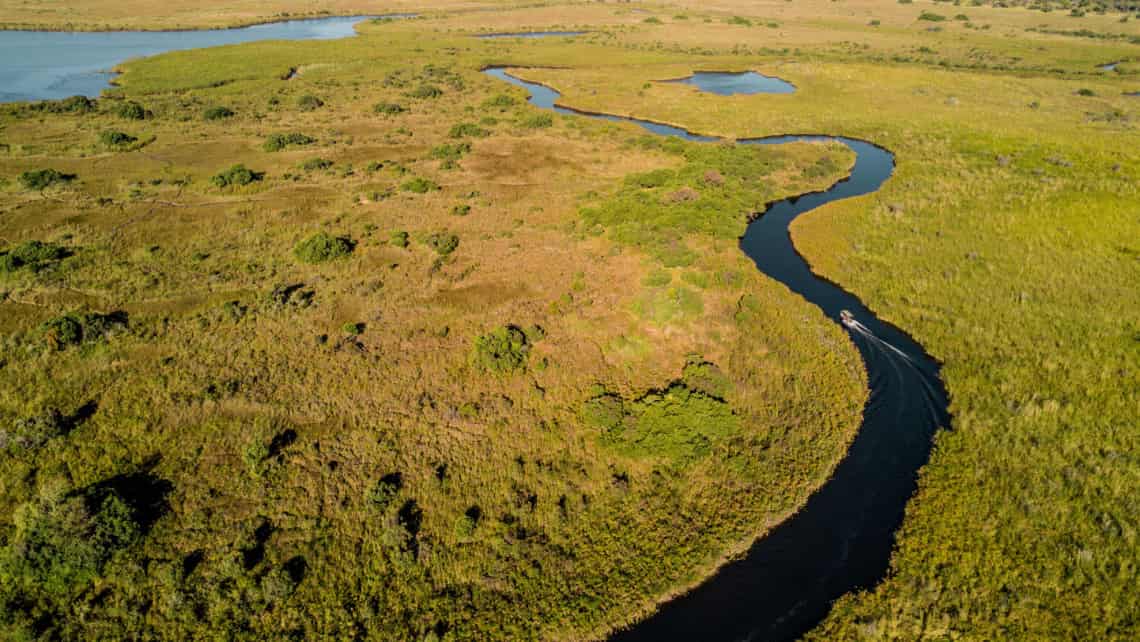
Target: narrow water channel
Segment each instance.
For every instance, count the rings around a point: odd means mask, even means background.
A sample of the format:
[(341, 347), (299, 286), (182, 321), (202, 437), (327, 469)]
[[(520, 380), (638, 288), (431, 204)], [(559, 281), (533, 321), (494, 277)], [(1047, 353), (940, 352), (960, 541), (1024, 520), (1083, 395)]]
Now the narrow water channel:
[[(864, 361), (870, 383), (870, 394), (858, 433), (830, 480), (814, 493), (800, 511), (757, 540), (743, 557), (726, 565), (692, 591), (664, 603), (656, 613), (632, 627), (612, 635), (612, 640), (678, 641), (785, 640), (798, 638), (825, 618), (834, 600), (850, 591), (873, 588), (886, 574), (895, 533), (902, 520), (906, 504), (916, 488), (917, 472), (929, 457), (934, 431), (949, 424), (948, 399), (939, 377), (939, 366), (908, 334), (879, 320), (856, 296), (814, 274), (791, 242), (788, 226), (796, 217), (829, 202), (874, 192), (891, 176), (894, 168), (893, 154), (873, 144), (845, 137), (794, 135), (742, 140), (738, 144), (779, 144), (795, 141), (839, 141), (857, 153), (852, 175), (825, 190), (776, 201), (752, 220), (740, 246), (762, 272), (811, 302), (847, 330)], [(671, 126), (632, 118), (580, 112), (557, 105), (560, 95), (553, 89), (512, 76), (503, 68), (488, 68), (485, 73), (528, 90), (531, 104), (560, 113), (635, 124), (655, 134), (703, 142), (719, 140)], [(842, 324), (841, 311), (851, 312), (855, 321)]]

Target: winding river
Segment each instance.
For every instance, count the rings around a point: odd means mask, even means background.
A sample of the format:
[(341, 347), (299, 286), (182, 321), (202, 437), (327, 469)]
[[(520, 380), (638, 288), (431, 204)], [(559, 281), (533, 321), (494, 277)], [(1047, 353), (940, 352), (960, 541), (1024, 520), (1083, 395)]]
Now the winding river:
[[(906, 504), (916, 488), (917, 471), (929, 459), (934, 431), (949, 424), (948, 399), (940, 380), (938, 363), (904, 332), (878, 319), (857, 297), (815, 274), (791, 242), (788, 225), (798, 216), (830, 202), (874, 192), (891, 176), (894, 168), (893, 154), (869, 142), (838, 136), (795, 135), (738, 140), (739, 144), (762, 145), (801, 141), (839, 141), (857, 153), (851, 175), (822, 191), (776, 201), (751, 221), (739, 244), (760, 270), (806, 299), (847, 330), (865, 362), (871, 390), (858, 433), (830, 479), (812, 495), (800, 511), (757, 540), (742, 558), (729, 562), (693, 590), (665, 603), (649, 618), (611, 636), (614, 641), (779, 640), (796, 639), (822, 621), (836, 598), (855, 590), (873, 588), (886, 574), (895, 533), (902, 520)], [(505, 68), (492, 67), (484, 73), (528, 90), (531, 104), (560, 113), (635, 124), (655, 134), (703, 142), (720, 140), (671, 126), (633, 118), (580, 112), (558, 105), (559, 93), (548, 87), (513, 76)], [(842, 324), (841, 311), (849, 311), (855, 320)]]

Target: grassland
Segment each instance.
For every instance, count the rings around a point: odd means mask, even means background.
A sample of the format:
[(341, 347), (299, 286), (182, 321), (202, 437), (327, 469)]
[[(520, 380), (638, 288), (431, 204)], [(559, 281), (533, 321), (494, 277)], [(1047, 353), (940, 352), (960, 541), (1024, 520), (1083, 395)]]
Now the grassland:
[[(263, 43), (173, 54), (130, 64), (119, 88), (88, 113), (53, 114), (16, 107), (0, 118), (3, 244), (1, 298), (0, 412), (7, 430), (0, 490), (5, 548), (0, 577), (7, 635), (185, 636), (192, 629), (246, 638), (287, 635), (390, 638), (591, 638), (638, 616), (787, 515), (828, 475), (856, 426), (866, 383), (855, 352), (839, 330), (801, 300), (756, 273), (734, 244), (749, 210), (769, 199), (827, 185), (851, 160), (842, 150), (803, 144), (739, 151), (651, 141), (634, 128), (563, 117), (542, 121), (519, 93), (477, 73), (487, 63), (570, 67), (517, 72), (558, 88), (572, 106), (659, 120), (726, 137), (816, 131), (868, 138), (897, 153), (897, 174), (879, 193), (827, 207), (796, 224), (796, 245), (822, 273), (853, 291), (941, 359), (954, 413), (908, 511), (889, 579), (875, 591), (842, 599), (816, 638), (1135, 638), (1137, 417), (1140, 256), (1137, 132), (1139, 78), (1133, 62), (1106, 74), (1097, 63), (1138, 60), (1135, 21), (927, 3), (725, 1), (697, 6), (568, 5), (435, 15), (409, 23), (364, 25), (360, 38), (333, 42)], [(696, 69), (757, 69), (794, 82), (796, 94), (723, 98), (653, 81)], [(595, 33), (573, 41), (474, 41), (465, 33), (594, 25)], [(67, 177), (40, 191), (18, 177), (48, 167)], [(968, 21), (917, 21), (921, 11), (969, 14)], [(843, 159), (828, 177), (810, 171), (822, 157)], [(51, 536), (89, 531), (98, 548)], [(128, 99), (143, 106), (141, 121), (117, 115)], [(107, 130), (135, 138), (126, 149), (108, 146)], [(1110, 38), (1057, 34), (1083, 28)], [(701, 179), (717, 172), (732, 190)]]

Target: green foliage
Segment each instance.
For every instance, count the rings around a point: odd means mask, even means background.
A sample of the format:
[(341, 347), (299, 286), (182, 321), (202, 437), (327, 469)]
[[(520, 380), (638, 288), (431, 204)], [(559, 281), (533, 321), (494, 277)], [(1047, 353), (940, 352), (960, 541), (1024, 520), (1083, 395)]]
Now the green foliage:
[(319, 157), (314, 157), (301, 162), (299, 166), (302, 169), (306, 171), (312, 171), (323, 170), (331, 168), (334, 164), (332, 160)]
[(41, 191), (53, 185), (69, 182), (75, 179), (75, 175), (71, 174), (66, 174), (51, 168), (36, 170), (29, 170), (20, 174), (18, 180), (25, 189)]
[(1076, 93), (1081, 96), (1087, 97), (1091, 97), (1097, 95), (1093, 90), (1086, 88), (1080, 88)]
[(290, 146), (307, 146), (317, 141), (315, 139), (303, 133), (295, 132), (289, 133), (276, 133), (269, 136), (263, 145), (263, 149), (268, 152), (275, 152), (283, 150)]
[(401, 230), (392, 232), (389, 241), (390, 245), (402, 248), (406, 248), (409, 244), (409, 233), (406, 231)]
[(432, 159), (448, 161), (457, 161), (472, 150), (471, 144), (467, 142), (451, 144), (444, 144), (434, 147), (429, 154)]
[(681, 381), (672, 383), (664, 391), (651, 391), (632, 401), (625, 401), (619, 395), (602, 390), (582, 403), (579, 414), (585, 424), (597, 429), (602, 443), (628, 456), (666, 459), (675, 464), (684, 465), (709, 454), (714, 445), (737, 434), (741, 423), (724, 399), (730, 388), (730, 382), (714, 364), (698, 359), (690, 361), (685, 367)]
[(497, 94), (483, 101), (482, 106), (487, 109), (496, 109), (500, 111), (505, 111), (515, 106), (518, 102), (514, 96), (507, 94)]
[(40, 101), (26, 105), (25, 110), (53, 114), (65, 114), (82, 115), (94, 112), (97, 106), (97, 102), (87, 97), (78, 95), (63, 99)]
[(101, 573), (104, 565), (115, 552), (136, 542), (141, 534), (140, 526), (133, 517), (131, 509), (114, 490), (82, 496), (44, 497), (18, 507), (13, 520), (15, 527), (7, 546), (0, 553), (0, 586), (16, 588), (27, 598), (41, 600), (57, 608), (66, 607), (66, 601)]
[(301, 241), (294, 247), (294, 256), (303, 263), (314, 264), (335, 260), (353, 254), (356, 243), (347, 237), (334, 237), (326, 232), (322, 231), (308, 238)]
[(131, 120), (144, 120), (150, 116), (150, 112), (141, 104), (135, 101), (125, 101), (118, 104), (115, 109), (115, 114), (120, 118)]
[(324, 101), (313, 95), (307, 94), (299, 97), (296, 103), (299, 110), (304, 111), (314, 111), (325, 105)]
[(441, 189), (440, 185), (429, 179), (421, 177), (416, 177), (400, 185), (401, 189), (406, 192), (410, 192), (414, 193), (423, 194), (433, 191), (437, 191)]
[(125, 147), (139, 140), (135, 137), (120, 131), (110, 130), (106, 130), (100, 133), (100, 142), (107, 147), (117, 149)]
[(745, 26), (752, 26), (752, 21), (744, 17), (740, 16), (734, 16), (726, 20), (727, 24)]
[(682, 373), (682, 383), (688, 388), (716, 399), (726, 399), (732, 387), (731, 382), (716, 364), (698, 358), (690, 360), (684, 367)]
[(471, 137), (480, 138), (488, 136), (490, 132), (473, 123), (459, 123), (451, 127), (449, 133), (449, 137), (454, 138), (458, 138)]
[(383, 512), (396, 500), (403, 486), (403, 479), (401, 474), (397, 472), (386, 475), (378, 481), (367, 493), (366, 500), (375, 506), (377, 510)]
[(352, 336), (357, 336), (363, 334), (365, 327), (365, 323), (355, 322), (344, 323), (341, 329), (344, 334)]
[(28, 269), (32, 271), (37, 271), (56, 263), (69, 255), (68, 250), (61, 246), (36, 240), (28, 240), (0, 253), (0, 273), (11, 272), (21, 269)]
[(48, 320), (40, 326), (39, 333), (47, 345), (56, 350), (62, 350), (70, 346), (74, 346), (100, 339), (127, 326), (127, 315), (121, 312), (106, 314), (94, 313), (70, 314)]
[(225, 106), (216, 105), (218, 106), (211, 106), (204, 111), (203, 117), (208, 121), (221, 120), (230, 118), (234, 116), (236, 112)]
[(460, 241), (458, 235), (441, 232), (431, 234), (425, 239), (425, 243), (434, 250), (441, 256), (447, 256), (457, 249)]
[(219, 188), (223, 188), (235, 186), (244, 186), (260, 180), (264, 177), (264, 173), (252, 171), (241, 164), (237, 164), (224, 171), (214, 175), (211, 179), (212, 183)]
[(68, 422), (61, 412), (54, 408), (50, 408), (36, 415), (15, 421), (9, 428), (0, 428), (0, 452), (5, 450), (14, 451), (30, 451), (38, 449), (46, 444), (51, 440), (64, 435), (68, 428)]
[(917, 20), (936, 22), (946, 21), (946, 17), (940, 14), (935, 13), (927, 11), (922, 11)]
[(373, 107), (373, 112), (377, 114), (390, 115), (396, 115), (404, 112), (407, 110), (403, 106), (397, 103), (389, 102), (378, 102)]
[(471, 210), (471, 206), (467, 204), (459, 204), (452, 207), (451, 214), (454, 216), (467, 216)]
[(523, 330), (513, 325), (507, 325), (495, 329), (476, 338), (470, 356), (470, 361), (474, 367), (494, 374), (505, 375), (525, 370), (531, 346)]
[(438, 87), (434, 85), (425, 83), (420, 85), (408, 94), (410, 97), (420, 99), (432, 99), (437, 98), (443, 95), (443, 91)]

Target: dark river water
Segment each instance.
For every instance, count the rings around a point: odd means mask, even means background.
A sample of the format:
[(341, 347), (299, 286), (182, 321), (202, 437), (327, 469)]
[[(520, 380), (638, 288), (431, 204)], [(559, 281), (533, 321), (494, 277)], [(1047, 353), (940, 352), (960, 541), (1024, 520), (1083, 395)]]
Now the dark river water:
[[(58, 99), (78, 95), (94, 97), (108, 87), (114, 76), (110, 69), (129, 59), (156, 55), (164, 52), (268, 40), (313, 40), (341, 38), (354, 35), (354, 26), (366, 17), (333, 17), (328, 18), (279, 22), (232, 29), (154, 32), (125, 31), (107, 32), (0, 31), (0, 102)], [(410, 14), (397, 14), (382, 17), (395, 18), (410, 17)]]
[[(892, 153), (869, 142), (836, 136), (790, 135), (736, 141), (748, 145), (780, 144), (795, 141), (839, 141), (857, 153), (851, 176), (822, 191), (773, 202), (750, 223), (739, 245), (761, 271), (805, 298), (846, 329), (862, 357), (869, 376), (870, 394), (858, 433), (830, 480), (816, 491), (801, 510), (756, 541), (744, 556), (727, 564), (693, 590), (663, 604), (657, 612), (632, 627), (614, 634), (612, 640), (677, 641), (794, 640), (822, 621), (836, 598), (854, 590), (872, 588), (885, 576), (894, 539), (908, 501), (916, 488), (917, 470), (928, 461), (934, 431), (949, 424), (947, 396), (939, 378), (939, 365), (906, 333), (877, 319), (857, 297), (813, 273), (790, 240), (789, 225), (796, 217), (826, 203), (876, 191), (892, 175), (894, 164)], [(511, 76), (503, 68), (489, 68), (485, 73), (528, 90), (532, 104), (561, 113), (635, 124), (655, 134), (703, 142), (719, 140), (672, 126), (631, 118), (580, 112), (556, 105), (560, 94), (552, 89)], [(734, 87), (747, 80), (695, 74), (690, 83), (717, 93), (755, 93), (756, 87)], [(848, 325), (840, 321), (844, 309), (856, 319)]]

